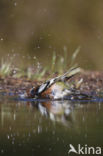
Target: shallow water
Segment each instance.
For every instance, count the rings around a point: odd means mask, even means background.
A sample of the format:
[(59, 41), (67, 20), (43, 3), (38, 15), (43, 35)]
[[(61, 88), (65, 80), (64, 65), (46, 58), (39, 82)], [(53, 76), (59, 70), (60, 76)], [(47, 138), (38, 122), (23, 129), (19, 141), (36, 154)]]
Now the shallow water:
[[(68, 156), (69, 146), (71, 144), (77, 149), (78, 144), (96, 147), (96, 146), (100, 146), (102, 148), (103, 144), (103, 140), (102, 136), (103, 130), (103, 103), (96, 103), (80, 104), (75, 102), (75, 105), (69, 101), (53, 101), (35, 102), (17, 101), (2, 97), (0, 99), (0, 155), (11, 156), (25, 155), (25, 156), (29, 155), (31, 156), (33, 155), (38, 156), (42, 155), (53, 156)], [(73, 155), (72, 153), (69, 155)]]

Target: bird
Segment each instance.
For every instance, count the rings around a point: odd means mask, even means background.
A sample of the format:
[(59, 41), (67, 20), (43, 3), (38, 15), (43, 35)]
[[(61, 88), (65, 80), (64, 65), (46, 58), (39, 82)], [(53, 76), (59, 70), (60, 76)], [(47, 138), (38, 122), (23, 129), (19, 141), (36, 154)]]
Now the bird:
[(67, 84), (66, 86), (67, 81), (73, 77), (74, 76), (81, 71), (81, 68), (79, 67), (74, 67), (76, 68), (72, 68), (67, 71), (67, 72), (60, 76), (55, 77), (48, 80), (40, 85), (36, 86), (38, 87), (33, 87), (32, 90), (31, 88), (28, 94), (28, 97), (31, 98), (39, 98), (54, 99), (54, 100), (59, 99), (63, 99), (64, 97), (73, 93), (74, 92), (70, 90), (72, 89), (68, 89)]

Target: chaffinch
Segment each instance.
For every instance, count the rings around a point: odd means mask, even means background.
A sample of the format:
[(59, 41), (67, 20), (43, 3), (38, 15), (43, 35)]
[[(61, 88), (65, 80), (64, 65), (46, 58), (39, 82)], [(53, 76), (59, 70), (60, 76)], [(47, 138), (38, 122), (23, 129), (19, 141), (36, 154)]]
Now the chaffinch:
[(58, 99), (62, 99), (66, 96), (71, 94), (71, 90), (67, 88), (67, 86), (65, 85), (67, 81), (68, 80), (70, 79), (75, 75), (80, 72), (80, 68), (79, 67), (77, 68), (73, 68), (68, 71), (64, 74), (60, 76), (56, 77), (46, 81), (46, 82), (36, 87), (33, 87), (30, 91), (28, 95), (28, 97), (33, 98), (42, 98), (55, 99), (53, 100)]

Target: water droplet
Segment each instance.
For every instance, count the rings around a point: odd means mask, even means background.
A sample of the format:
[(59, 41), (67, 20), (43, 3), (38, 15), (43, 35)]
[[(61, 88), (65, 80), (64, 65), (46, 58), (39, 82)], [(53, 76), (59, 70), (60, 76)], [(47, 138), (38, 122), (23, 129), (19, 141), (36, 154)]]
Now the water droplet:
[(59, 137), (57, 137), (57, 141), (59, 141)]
[(34, 56), (33, 59), (36, 59), (36, 56)]
[(71, 111), (69, 110), (71, 109), (66, 109), (65, 112), (66, 115), (69, 115)]
[(83, 115), (82, 121), (84, 122), (85, 121), (85, 117)]
[(49, 49), (53, 48), (51, 47), (53, 46), (49, 45)]
[(4, 153), (4, 151), (5, 150), (1, 149), (1, 153)]
[(7, 138), (10, 139), (10, 136), (8, 135), (7, 134)]
[(13, 139), (12, 144), (14, 144), (14, 140)]
[(14, 116), (13, 117), (15, 121), (16, 119), (16, 114), (14, 112)]
[(38, 132), (39, 134), (42, 130), (42, 129), (39, 125), (38, 127)]
[(16, 74), (17, 71), (15, 70), (14, 69), (13, 74)]
[(1, 38), (1, 41), (3, 41), (3, 38)]
[(14, 49), (13, 49), (10, 51), (14, 52)]
[(39, 44), (37, 48), (40, 49), (40, 48)]
[(18, 3), (14, 2), (14, 6), (17, 6), (17, 4)]
[(49, 150), (50, 151), (53, 149), (50, 147)]

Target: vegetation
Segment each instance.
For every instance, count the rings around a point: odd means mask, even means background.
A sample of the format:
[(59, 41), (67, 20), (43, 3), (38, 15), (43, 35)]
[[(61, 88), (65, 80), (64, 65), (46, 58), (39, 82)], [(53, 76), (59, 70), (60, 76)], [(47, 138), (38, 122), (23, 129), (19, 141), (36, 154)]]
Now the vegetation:
[(11, 65), (11, 63), (9, 62), (4, 62), (4, 60), (2, 58), (0, 70), (0, 75), (1, 77), (5, 77), (10, 75), (12, 70)]
[(38, 66), (39, 61), (37, 60), (39, 59), (35, 58), (36, 67), (35, 68), (31, 67), (29, 67), (26, 69), (20, 69), (12, 66), (14, 65), (10, 62), (2, 60), (0, 68), (0, 75), (3, 79), (4, 78), (8, 76), (11, 76), (17, 78), (26, 77), (26, 78), (31, 80), (33, 79), (40, 80), (44, 78), (45, 78), (46, 75), (50, 76), (51, 75), (56, 73), (59, 74), (57, 75), (62, 74), (67, 70), (72, 67), (78, 66), (77, 65), (76, 63), (75, 65), (75, 60), (79, 51), (80, 51), (80, 47), (77, 48), (73, 54), (71, 58), (70, 62), (68, 62), (67, 57), (67, 49), (68, 48), (64, 47), (64, 55), (62, 56), (57, 56), (55, 51), (53, 54), (51, 64), (49, 67), (44, 67)]

